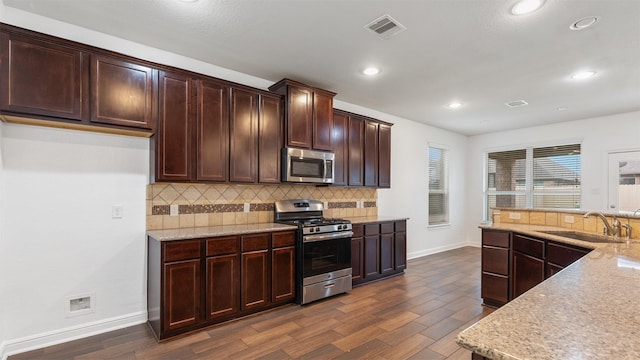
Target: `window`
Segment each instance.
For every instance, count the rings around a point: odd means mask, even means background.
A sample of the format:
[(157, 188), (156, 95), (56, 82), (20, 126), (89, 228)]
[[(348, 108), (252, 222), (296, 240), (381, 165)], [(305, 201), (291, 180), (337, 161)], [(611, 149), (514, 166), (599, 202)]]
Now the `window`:
[(625, 151), (623, 152), (613, 152), (608, 154), (609, 170), (609, 208), (613, 211), (617, 210), (621, 213), (634, 213), (640, 209), (640, 151)]
[(429, 215), (429, 225), (435, 225), (448, 224), (449, 220), (448, 197), (448, 176), (447, 171), (448, 167), (447, 160), (447, 150), (434, 147), (429, 147), (429, 197), (428, 201)]
[(487, 172), (486, 207), (487, 221), (492, 218), (491, 207), (522, 208), (552, 208), (575, 209), (580, 208), (581, 185), (581, 149), (580, 144), (565, 145), (522, 149), (487, 153)]

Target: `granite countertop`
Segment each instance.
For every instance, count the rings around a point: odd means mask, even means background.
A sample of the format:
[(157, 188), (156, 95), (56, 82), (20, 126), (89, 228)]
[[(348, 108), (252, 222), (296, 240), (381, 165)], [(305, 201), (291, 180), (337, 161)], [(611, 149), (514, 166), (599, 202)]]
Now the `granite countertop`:
[(402, 217), (380, 216), (359, 216), (357, 217), (346, 217), (345, 219), (350, 221), (354, 224), (372, 223), (376, 222), (395, 221), (407, 220), (410, 218), (406, 217)]
[[(634, 242), (595, 244), (573, 240), (564, 242), (594, 248), (589, 254), (519, 297), (508, 303), (459, 334), (457, 338), (458, 344), (480, 355), (493, 359), (640, 359), (640, 353), (640, 243)], [(527, 225), (499, 224), (492, 226), (481, 226), (485, 228), (516, 231), (559, 241), (568, 239), (536, 232), (542, 228), (559, 230), (558, 228)]]
[(190, 228), (147, 231), (147, 235), (158, 241), (164, 241), (179, 240), (201, 238), (222, 236), (229, 235), (238, 235), (251, 233), (270, 232), (290, 230), (297, 230), (296, 226), (274, 223), (260, 223), (258, 224), (234, 225), (228, 225), (205, 227), (194, 227)]

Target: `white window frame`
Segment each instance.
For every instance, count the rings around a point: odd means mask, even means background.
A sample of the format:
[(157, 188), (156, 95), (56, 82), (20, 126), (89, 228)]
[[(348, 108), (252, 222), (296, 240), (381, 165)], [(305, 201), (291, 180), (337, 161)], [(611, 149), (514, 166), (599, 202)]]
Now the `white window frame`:
[[(451, 151), (449, 147), (445, 145), (433, 143), (428, 143), (428, 152), (433, 148), (441, 150), (445, 154), (442, 172), (443, 172), (443, 189), (432, 190), (428, 184), (428, 195), (432, 194), (444, 194), (445, 208), (444, 221), (441, 222), (431, 223), (429, 211), (429, 205), (427, 203), (428, 227), (441, 227), (450, 225), (450, 216), (451, 212), (450, 203), (450, 190), (449, 183), (450, 155)], [(428, 178), (430, 175), (430, 169), (428, 169)], [(428, 158), (430, 161), (429, 152), (428, 154)]]

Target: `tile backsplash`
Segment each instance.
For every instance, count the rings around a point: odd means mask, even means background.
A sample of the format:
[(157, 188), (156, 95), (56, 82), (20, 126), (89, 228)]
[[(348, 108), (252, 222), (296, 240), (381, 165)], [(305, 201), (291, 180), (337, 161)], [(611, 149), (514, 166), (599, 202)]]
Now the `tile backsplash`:
[[(329, 207), (323, 213), (328, 217), (377, 216), (377, 190), (373, 188), (345, 188), (292, 184), (266, 185), (208, 184), (170, 183), (155, 183), (147, 186), (146, 208), (147, 220), (146, 224), (147, 230), (157, 230), (207, 226), (273, 222), (274, 215), (273, 208), (275, 201), (287, 199), (312, 199), (327, 202)], [(178, 210), (176, 215), (171, 215), (171, 205)], [(245, 204), (249, 204), (247, 213), (245, 210)]]

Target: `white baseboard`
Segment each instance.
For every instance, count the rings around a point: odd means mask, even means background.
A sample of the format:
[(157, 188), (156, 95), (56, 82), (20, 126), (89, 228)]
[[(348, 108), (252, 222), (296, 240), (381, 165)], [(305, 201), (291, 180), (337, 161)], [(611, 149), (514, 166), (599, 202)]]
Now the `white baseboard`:
[(115, 330), (143, 323), (147, 321), (147, 311), (119, 316), (94, 322), (42, 333), (12, 340), (6, 341), (0, 344), (0, 359), (6, 360), (8, 356), (17, 354), (83, 338)]
[(458, 242), (460, 243), (455, 243), (430, 249), (413, 252), (407, 254), (407, 259), (409, 260), (426, 256), (442, 252), (468, 246), (470, 245), (465, 242)]

